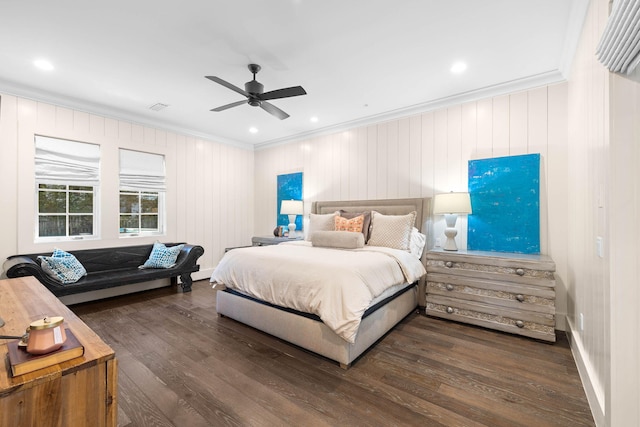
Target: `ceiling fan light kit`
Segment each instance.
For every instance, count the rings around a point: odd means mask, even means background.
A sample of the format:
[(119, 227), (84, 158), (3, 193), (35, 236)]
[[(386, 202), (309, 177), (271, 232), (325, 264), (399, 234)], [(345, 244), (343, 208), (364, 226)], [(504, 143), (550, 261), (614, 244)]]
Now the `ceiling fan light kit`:
[(218, 112), (226, 110), (246, 103), (252, 106), (261, 108), (272, 115), (282, 120), (290, 117), (287, 113), (267, 101), (277, 99), (305, 95), (306, 91), (301, 86), (297, 86), (264, 92), (264, 85), (256, 80), (256, 74), (260, 71), (261, 67), (256, 64), (248, 64), (249, 71), (253, 74), (253, 79), (244, 85), (244, 90), (216, 76), (205, 76), (206, 78), (230, 89), (246, 97), (247, 100), (238, 101), (212, 109), (211, 111)]

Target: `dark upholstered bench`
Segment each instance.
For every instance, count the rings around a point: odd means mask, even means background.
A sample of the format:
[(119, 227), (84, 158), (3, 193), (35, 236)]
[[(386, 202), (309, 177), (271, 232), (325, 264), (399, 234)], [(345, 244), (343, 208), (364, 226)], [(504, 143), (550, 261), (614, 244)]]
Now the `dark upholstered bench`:
[[(63, 284), (53, 279), (43, 271), (37, 258), (39, 255), (50, 256), (52, 253), (45, 253), (10, 256), (3, 264), (4, 274), (9, 278), (28, 276), (34, 276), (50, 290), (56, 297), (61, 297), (160, 279), (170, 278), (172, 284), (176, 284), (179, 276), (183, 292), (190, 292), (192, 283), (191, 273), (199, 271), (198, 258), (203, 255), (204, 250), (201, 246), (185, 244), (176, 261), (176, 266), (169, 268), (156, 268), (138, 269), (149, 257), (154, 244), (143, 245), (67, 251), (74, 255), (87, 271), (87, 275), (76, 282), (71, 284)], [(165, 246), (173, 246), (180, 243), (169, 243)]]

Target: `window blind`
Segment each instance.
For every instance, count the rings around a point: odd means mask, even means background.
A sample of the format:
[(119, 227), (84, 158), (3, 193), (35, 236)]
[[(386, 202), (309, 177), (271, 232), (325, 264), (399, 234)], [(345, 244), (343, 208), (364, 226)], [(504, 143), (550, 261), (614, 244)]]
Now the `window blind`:
[(636, 0), (615, 0), (606, 26), (596, 51), (597, 59), (612, 72), (631, 74), (640, 61), (640, 1)]
[(77, 185), (95, 186), (99, 184), (100, 149), (99, 145), (47, 137), (35, 135), (35, 178), (39, 183), (50, 184), (71, 183)]
[(165, 171), (164, 156), (162, 155), (142, 152), (124, 149), (120, 149), (120, 176), (120, 188), (124, 190), (132, 190), (139, 191), (143, 190), (160, 191), (166, 191), (165, 178)]

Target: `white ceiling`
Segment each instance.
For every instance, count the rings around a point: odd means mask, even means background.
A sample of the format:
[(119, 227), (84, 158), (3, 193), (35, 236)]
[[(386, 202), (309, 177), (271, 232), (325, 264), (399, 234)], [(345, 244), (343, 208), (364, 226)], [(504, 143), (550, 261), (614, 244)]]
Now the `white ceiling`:
[[(226, 143), (261, 146), (415, 112), (453, 103), (563, 80), (572, 57), (586, 7), (587, 0), (228, 0), (112, 0), (99, 2), (82, 0), (1, 0), (0, 5), (0, 91), (167, 129)], [(282, 122), (259, 108), (244, 105), (221, 112), (209, 112), (214, 107), (241, 100), (242, 96), (203, 77), (212, 74), (240, 87), (251, 78), (248, 63), (257, 63), (263, 67), (257, 78), (267, 91), (301, 84), (308, 95), (271, 101), (292, 116)], [(465, 61), (469, 68), (459, 76), (448, 71), (455, 61)], [(55, 69), (46, 72), (36, 68), (32, 61), (43, 58), (51, 62)], [(148, 109), (157, 102), (170, 105), (159, 112)], [(248, 132), (250, 126), (259, 130), (254, 134)]]

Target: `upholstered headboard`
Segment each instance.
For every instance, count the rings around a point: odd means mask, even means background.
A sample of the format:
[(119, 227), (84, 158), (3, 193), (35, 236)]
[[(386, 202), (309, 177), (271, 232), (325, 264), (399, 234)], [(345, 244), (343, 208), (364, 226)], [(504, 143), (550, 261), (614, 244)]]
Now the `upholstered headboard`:
[[(320, 214), (325, 214), (343, 210), (347, 212), (358, 212), (374, 210), (382, 214), (389, 215), (401, 215), (416, 211), (416, 226), (421, 232), (427, 236), (427, 242), (421, 260), (426, 267), (426, 252), (434, 247), (431, 209), (431, 198), (406, 198), (402, 199), (359, 200), (351, 201), (317, 201), (312, 203), (311, 213)], [(425, 279), (420, 280), (419, 297), (419, 304), (422, 308), (426, 305), (425, 296)]]
[(404, 199), (357, 200), (355, 201), (317, 201), (312, 203), (312, 213), (321, 214), (326, 214), (341, 210), (348, 212), (358, 212), (374, 210), (385, 215), (401, 215), (416, 211), (416, 227), (424, 234), (430, 236), (429, 229), (431, 222), (431, 198), (406, 198)]

